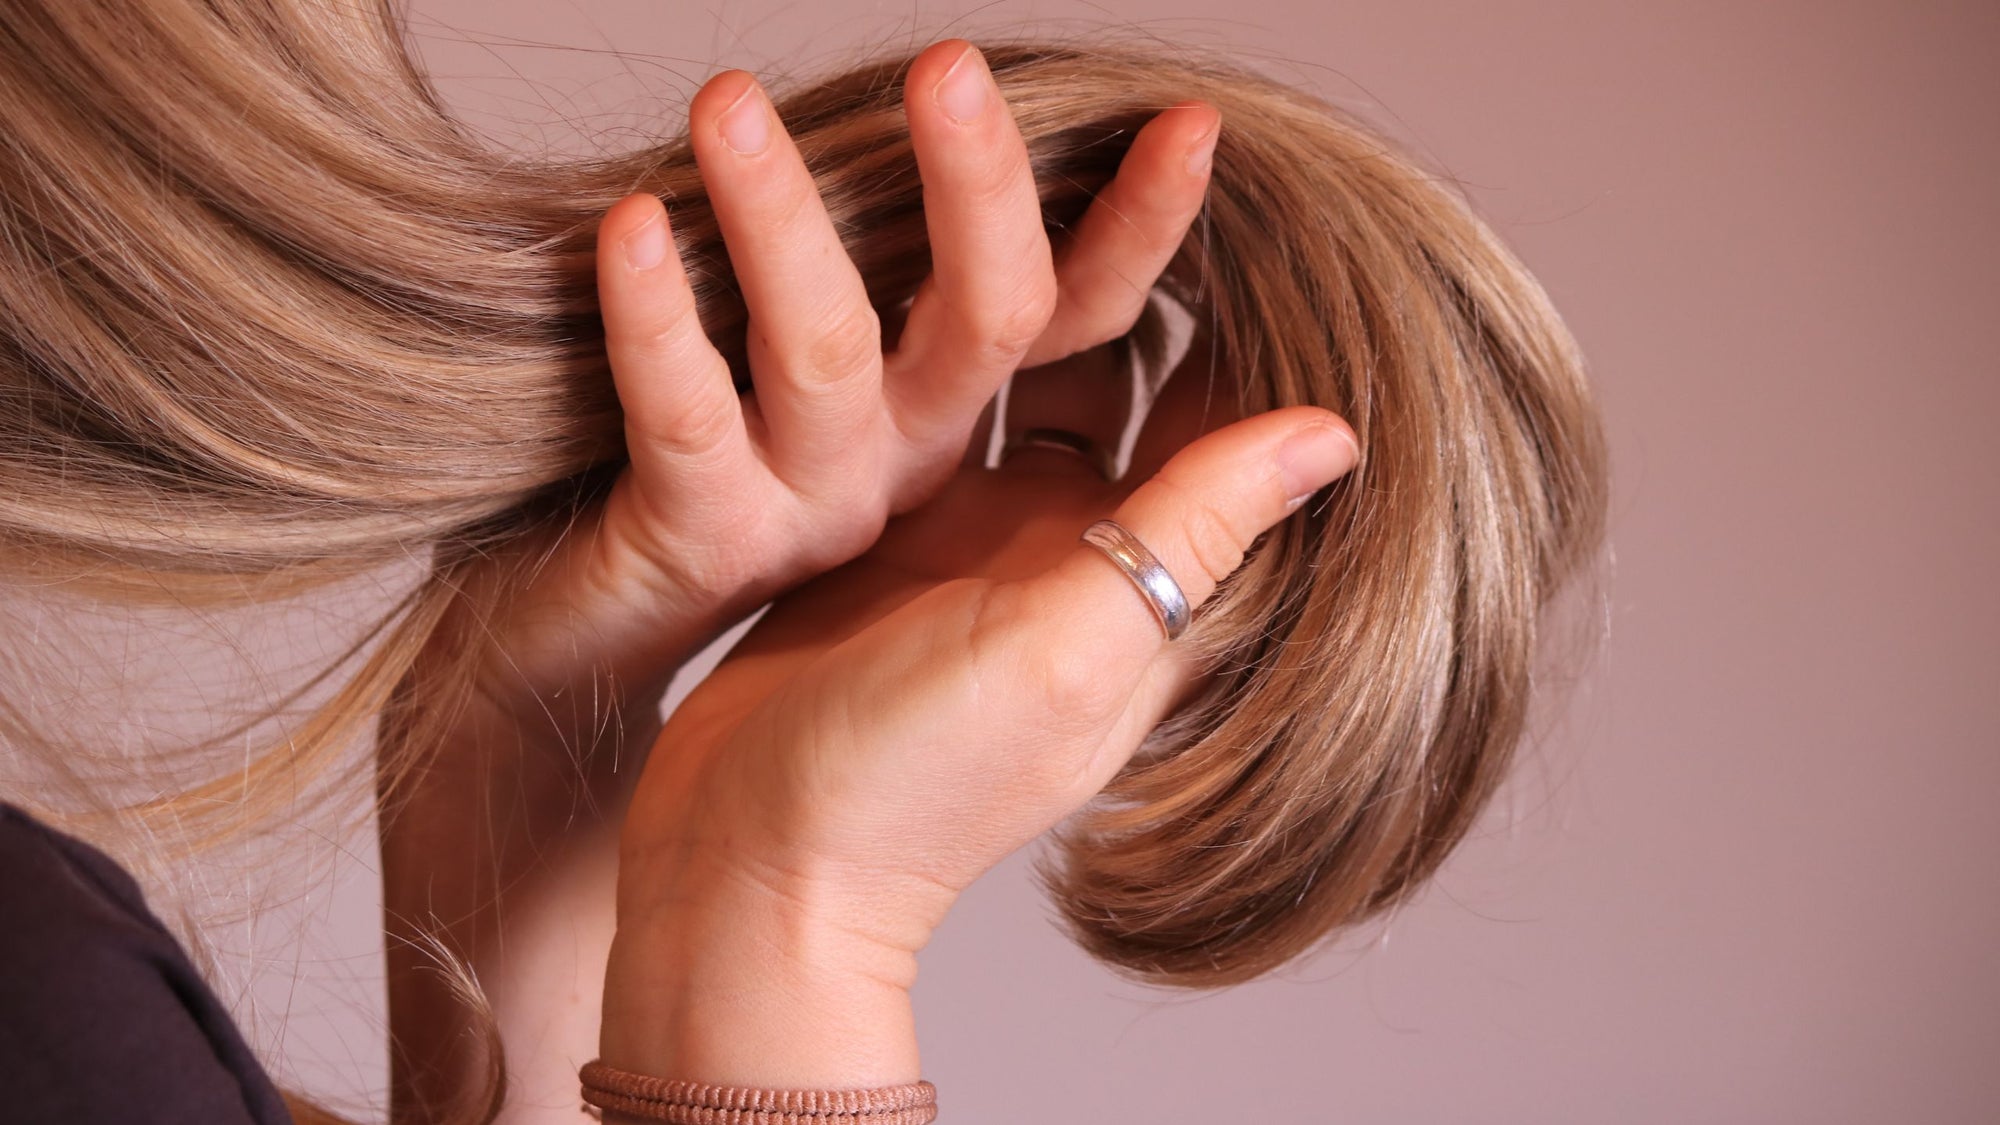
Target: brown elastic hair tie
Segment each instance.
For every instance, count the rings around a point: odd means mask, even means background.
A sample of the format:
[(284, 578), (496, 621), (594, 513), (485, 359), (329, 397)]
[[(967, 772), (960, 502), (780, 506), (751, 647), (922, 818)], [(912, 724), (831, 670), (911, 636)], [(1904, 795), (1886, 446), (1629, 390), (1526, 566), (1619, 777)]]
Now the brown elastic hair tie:
[(833, 1090), (756, 1088), (712, 1085), (683, 1080), (669, 1080), (626, 1072), (593, 1060), (580, 1069), (583, 1101), (600, 1109), (681, 1125), (895, 1125), (929, 1125), (937, 1116), (935, 1086), (928, 1081), (865, 1089)]

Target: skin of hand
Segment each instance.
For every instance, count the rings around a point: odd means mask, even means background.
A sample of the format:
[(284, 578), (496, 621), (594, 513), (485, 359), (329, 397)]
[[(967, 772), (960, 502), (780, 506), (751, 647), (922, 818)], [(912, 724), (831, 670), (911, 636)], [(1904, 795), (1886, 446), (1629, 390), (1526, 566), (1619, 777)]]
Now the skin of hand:
[[(750, 315), (751, 395), (738, 395), (726, 365), (702, 332), (662, 203), (644, 192), (620, 200), (600, 222), (597, 261), (607, 352), (625, 417), (629, 461), (605, 501), (559, 541), (522, 541), (517, 550), (544, 557), (535, 578), (477, 633), (483, 671), (467, 711), (381, 828), (392, 1034), (398, 1039), (393, 1117), (414, 1121), (478, 1082), (478, 1051), (464, 1034), (469, 1010), (436, 970), (433, 940), (479, 973), (508, 1051), (510, 1096), (500, 1122), (575, 1120), (575, 1062), (597, 1043), (603, 965), (610, 942), (619, 809), (634, 772), (623, 749), (651, 744), (656, 703), (678, 666), (731, 623), (774, 595), (867, 549), (891, 514), (910, 509), (949, 480), (983, 408), (1010, 373), (1081, 352), (1127, 331), (1202, 203), (1219, 116), (1200, 102), (1171, 107), (1140, 129), (1114, 180), (1059, 246), (1049, 245), (1025, 148), (977, 49), (951, 39), (923, 51), (907, 74), (905, 106), (924, 189), (934, 271), (897, 325), (891, 350), (798, 153), (756, 81), (738, 70), (710, 79), (690, 104), (690, 139)], [(439, 632), (440, 653), (467, 640), (449, 628)]]
[(492, 630), (485, 696), (534, 715), (545, 700), (601, 671), (615, 687), (663, 688), (672, 671), (725, 627), (787, 588), (856, 556), (874, 542), (888, 517), (919, 505), (950, 477), (984, 408), (1009, 374), (1089, 349), (1126, 333), (1202, 204), (1219, 117), (1213, 107), (1191, 102), (1158, 115), (1138, 133), (1116, 177), (1056, 253), (1047, 239), (1026, 149), (976, 47), (948, 39), (918, 56), (906, 80), (906, 113), (922, 179), (933, 266), (885, 353), (880, 320), (819, 199), (812, 180), (761, 88), (743, 71), (716, 76), (692, 99), (690, 138), (750, 314), (749, 357), (755, 392), (739, 397), (725, 362), (703, 334), (661, 201), (647, 193), (624, 198), (606, 214), (599, 231), (599, 285), (609, 358), (623, 412), (630, 463), (586, 525), (573, 528)]
[(870, 553), (781, 599), (712, 675), (669, 718), (625, 816), (618, 881), (618, 929), (607, 974), (602, 1053), (606, 1063), (643, 1074), (741, 1086), (856, 1087), (913, 1082), (921, 1075), (908, 996), (919, 951), (966, 885), (1096, 795), (1192, 684), (1196, 670), (1169, 643), (1130, 580), (1076, 535), (1093, 520), (1113, 515), (1153, 550), (1197, 607), (1257, 537), (1357, 461), (1353, 432), (1335, 414), (1305, 406), (1270, 412), (1205, 433), (1200, 382), (1176, 377), (1154, 410), (1125, 483), (1107, 484), (1066, 454), (1026, 450), (996, 471), (967, 465), (926, 508), (896, 521)]

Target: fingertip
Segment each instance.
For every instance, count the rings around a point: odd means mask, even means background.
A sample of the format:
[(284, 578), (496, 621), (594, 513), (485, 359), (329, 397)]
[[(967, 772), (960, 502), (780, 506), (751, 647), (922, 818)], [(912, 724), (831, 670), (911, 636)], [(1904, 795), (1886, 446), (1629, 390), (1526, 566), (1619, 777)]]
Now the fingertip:
[(746, 70), (730, 69), (713, 76), (697, 91), (689, 106), (689, 131), (697, 159), (707, 173), (715, 170), (717, 158), (727, 153), (743, 159), (761, 157), (784, 131), (771, 100), (756, 77)]
[(932, 44), (919, 53), (912, 61), (905, 77), (904, 95), (906, 102), (920, 92), (929, 92), (957, 62), (965, 58), (968, 49), (974, 49), (974, 45), (968, 40), (961, 38), (949, 38)]
[(1359, 445), (1346, 425), (1315, 421), (1299, 427), (1277, 447), (1274, 458), (1287, 490), (1286, 514), (1295, 510), (1319, 490), (1352, 470), (1359, 458)]
[(1219, 109), (1204, 101), (1190, 100), (1173, 104), (1155, 114), (1141, 129), (1132, 146), (1132, 153), (1150, 153), (1139, 158), (1149, 167), (1164, 171), (1168, 163), (1176, 160), (1188, 164), (1191, 172), (1196, 154), (1211, 152), (1220, 130), (1221, 114)]
[(691, 99), (689, 106), (689, 118), (704, 119), (712, 117), (736, 102), (758, 84), (756, 77), (747, 71), (735, 67), (720, 72), (706, 80)]
[(1211, 170), (1213, 153), (1220, 134), (1220, 112), (1212, 107), (1202, 106), (1207, 112), (1199, 118), (1203, 125), (1186, 147), (1185, 166), (1189, 175), (1204, 180)]
[(628, 269), (634, 272), (649, 271), (660, 265), (672, 252), (671, 228), (663, 203), (650, 193), (636, 193), (623, 198), (607, 212), (600, 229), (600, 256), (615, 251)]
[(1338, 412), (1322, 406), (1307, 404), (1298, 404), (1271, 410), (1258, 417), (1298, 431), (1313, 430), (1329, 430), (1337, 435), (1350, 452), (1350, 460), (1358, 461), (1361, 444), (1351, 424)]
[(1190, 140), (1197, 140), (1210, 133), (1215, 132), (1221, 117), (1221, 111), (1212, 104), (1201, 100), (1189, 100), (1174, 104), (1163, 115), (1171, 115), (1179, 128), (1185, 129)]
[(601, 247), (620, 242), (637, 231), (664, 209), (657, 197), (645, 192), (634, 192), (623, 197), (606, 209), (600, 222), (599, 230)]

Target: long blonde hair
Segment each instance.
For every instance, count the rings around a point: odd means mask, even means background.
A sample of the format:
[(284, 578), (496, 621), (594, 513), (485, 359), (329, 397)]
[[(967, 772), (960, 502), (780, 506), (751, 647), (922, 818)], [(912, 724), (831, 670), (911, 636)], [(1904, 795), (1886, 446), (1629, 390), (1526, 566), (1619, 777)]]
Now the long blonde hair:
[[(261, 825), (374, 724), (388, 793), (433, 742), (471, 670), (427, 667), (428, 693), (398, 692), (451, 612), (486, 613), (509, 584), (465, 582), (496, 546), (561, 525), (601, 494), (621, 462), (621, 431), (594, 295), (594, 225), (610, 203), (635, 190), (665, 199), (711, 335), (741, 371), (745, 316), (688, 147), (677, 139), (612, 157), (534, 159), (490, 150), (451, 116), (413, 59), (391, 0), (0, 0), (0, 477), (0, 542), (15, 569), (87, 582), (104, 597), (255, 602), (418, 555), (430, 575), (379, 624), (314, 720), (267, 753), (117, 809), (117, 828), (192, 850)], [(1161, 288), (1206, 321), (1241, 411), (1312, 402), (1343, 414), (1364, 447), (1359, 468), (1264, 538), (1189, 635), (1214, 671), (1204, 694), (1171, 720), (1096, 806), (1070, 824), (1043, 876), (1075, 939), (1105, 963), (1150, 981), (1209, 987), (1257, 977), (1410, 894), (1464, 836), (1521, 742), (1549, 605), (1599, 555), (1608, 477), (1600, 423), (1577, 349), (1540, 286), (1451, 187), (1374, 130), (1324, 102), (1208, 56), (1152, 45), (983, 44), (1032, 156), (1051, 230), (1073, 221), (1110, 176), (1135, 128), (1165, 105), (1201, 98), (1222, 110), (1209, 203)], [(796, 88), (777, 101), (880, 308), (910, 296), (928, 267), (919, 185), (900, 106), (900, 56)], [(12, 796), (36, 813), (101, 838), (113, 823), (30, 793)], [(32, 748), (32, 716), (14, 715), (8, 734)]]

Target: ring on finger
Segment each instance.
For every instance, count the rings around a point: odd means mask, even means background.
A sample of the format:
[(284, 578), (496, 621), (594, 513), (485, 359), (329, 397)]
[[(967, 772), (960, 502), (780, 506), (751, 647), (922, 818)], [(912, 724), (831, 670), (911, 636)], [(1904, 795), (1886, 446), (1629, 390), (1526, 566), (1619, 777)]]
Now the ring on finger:
[(1115, 460), (1111, 451), (1099, 443), (1074, 431), (1052, 427), (1032, 427), (1010, 439), (1002, 448), (999, 459), (1002, 465), (1014, 454), (1025, 448), (1044, 448), (1072, 454), (1083, 459), (1107, 482), (1115, 481), (1117, 476)]
[(1102, 519), (1094, 523), (1081, 534), (1080, 538), (1106, 555), (1138, 590), (1161, 627), (1168, 642), (1176, 640), (1186, 629), (1191, 619), (1191, 609), (1180, 586), (1154, 554), (1128, 529), (1111, 519)]

